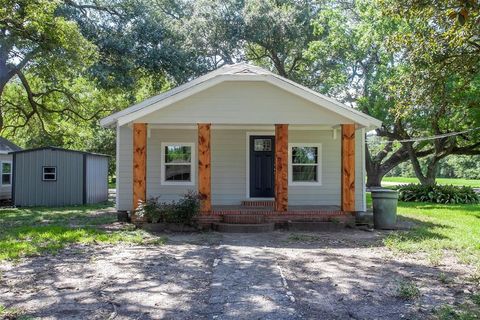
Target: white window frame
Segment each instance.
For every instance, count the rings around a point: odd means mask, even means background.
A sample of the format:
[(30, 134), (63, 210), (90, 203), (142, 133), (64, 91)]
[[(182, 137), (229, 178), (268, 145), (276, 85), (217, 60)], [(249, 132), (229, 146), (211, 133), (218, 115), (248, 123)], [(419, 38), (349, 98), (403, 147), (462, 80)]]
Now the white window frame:
[[(196, 147), (195, 149), (196, 144), (191, 142), (162, 142), (161, 145), (161, 184), (164, 185), (190, 186), (195, 185), (196, 173)], [(190, 147), (191, 149), (191, 160), (190, 164), (191, 168), (191, 181), (166, 181), (166, 176), (165, 172), (166, 168), (165, 157), (165, 147), (172, 145)], [(177, 163), (176, 165), (184, 165), (186, 164), (181, 164)]]
[[(322, 143), (289, 143), (288, 148), (288, 178), (290, 186), (322, 186)], [(307, 182), (309, 181), (293, 181), (293, 173), (292, 148), (294, 147), (316, 147), (318, 151), (317, 156), (317, 181)], [(308, 163), (304, 165), (309, 165)]]
[[(0, 162), (1, 168), (0, 167), (1, 173), (1, 186), (10, 186), (12, 185), (13, 173), (13, 168), (12, 161), (6, 160), (8, 161), (2, 161)], [(9, 172), (10, 178), (10, 183), (8, 184), (4, 184), (3, 181), (3, 164), (5, 163), (9, 163), (10, 165), (10, 174)]]
[[(57, 181), (57, 166), (42, 166), (42, 181), (51, 182)], [(54, 173), (45, 173), (45, 168), (54, 168), (55, 170), (55, 172)], [(55, 179), (45, 179), (45, 174), (49, 174), (49, 175), (53, 174), (55, 177)]]

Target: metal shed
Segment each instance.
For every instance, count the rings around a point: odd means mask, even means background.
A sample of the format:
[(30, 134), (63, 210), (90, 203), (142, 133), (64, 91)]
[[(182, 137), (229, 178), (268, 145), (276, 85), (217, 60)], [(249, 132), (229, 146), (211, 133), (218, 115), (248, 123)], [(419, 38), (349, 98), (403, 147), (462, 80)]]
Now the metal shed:
[(13, 156), (13, 177), (12, 198), (15, 206), (60, 206), (98, 203), (108, 200), (108, 156), (99, 154), (53, 147), (43, 147), (12, 152)]

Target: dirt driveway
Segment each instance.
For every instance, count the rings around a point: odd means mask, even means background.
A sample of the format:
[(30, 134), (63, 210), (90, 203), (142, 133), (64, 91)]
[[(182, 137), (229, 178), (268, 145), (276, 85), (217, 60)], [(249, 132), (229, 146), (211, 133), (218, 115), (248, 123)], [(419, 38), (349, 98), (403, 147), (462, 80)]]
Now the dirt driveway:
[[(29, 258), (18, 264), (3, 263), (0, 268), (0, 305), (21, 310), (25, 315), (42, 319), (417, 319), (430, 317), (434, 309), (442, 305), (460, 303), (471, 288), (465, 283), (467, 268), (451, 263), (433, 267), (420, 257), (403, 257), (394, 255), (381, 244), (382, 233), (348, 230), (341, 233), (319, 233), (315, 234), (279, 232), (264, 234), (224, 234), (212, 233), (168, 235), (168, 243), (162, 246), (136, 246), (118, 245), (76, 246), (63, 250), (59, 254)], [(418, 295), (414, 300), (406, 298)]]

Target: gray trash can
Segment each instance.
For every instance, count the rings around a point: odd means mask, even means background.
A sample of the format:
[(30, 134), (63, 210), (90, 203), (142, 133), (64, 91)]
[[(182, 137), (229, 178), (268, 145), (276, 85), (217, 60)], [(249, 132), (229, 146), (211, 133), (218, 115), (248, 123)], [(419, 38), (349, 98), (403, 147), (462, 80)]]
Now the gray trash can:
[(373, 211), (374, 229), (394, 229), (397, 221), (397, 211), (398, 195), (398, 191), (394, 190), (386, 189), (372, 189), (371, 192), (373, 203)]

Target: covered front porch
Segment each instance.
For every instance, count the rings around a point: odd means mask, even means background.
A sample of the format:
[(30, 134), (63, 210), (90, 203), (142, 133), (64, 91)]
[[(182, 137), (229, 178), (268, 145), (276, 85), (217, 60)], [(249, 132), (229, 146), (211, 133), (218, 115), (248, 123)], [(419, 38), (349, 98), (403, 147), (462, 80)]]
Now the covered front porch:
[[(293, 220), (310, 220), (325, 221), (336, 217), (342, 219), (357, 210), (356, 205), (355, 152), (355, 124), (307, 126), (280, 124), (258, 126), (198, 123), (194, 125), (170, 126), (148, 123), (134, 123), (132, 127), (133, 145), (133, 209), (138, 206), (139, 201), (168, 194), (175, 188), (182, 191), (191, 190), (197, 191), (202, 197), (200, 221), (206, 224), (223, 220), (226, 215), (233, 219), (251, 221), (251, 216), (262, 216), (266, 221), (277, 222)], [(191, 175), (191, 183), (180, 183), (173, 178), (169, 181), (165, 161), (167, 145), (189, 146), (191, 154), (192, 168), (182, 175)], [(308, 169), (307, 164), (298, 170), (292, 164), (292, 152), (303, 143), (309, 147), (319, 146), (315, 153), (318, 172), (313, 173), (307, 170), (316, 181), (295, 181), (292, 176), (302, 174), (302, 169)], [(272, 169), (261, 167), (254, 169), (255, 137), (262, 139), (272, 136)], [(271, 172), (272, 183), (266, 185), (272, 187), (271, 197), (260, 193), (254, 193), (255, 179), (260, 180), (255, 174), (255, 170)]]

